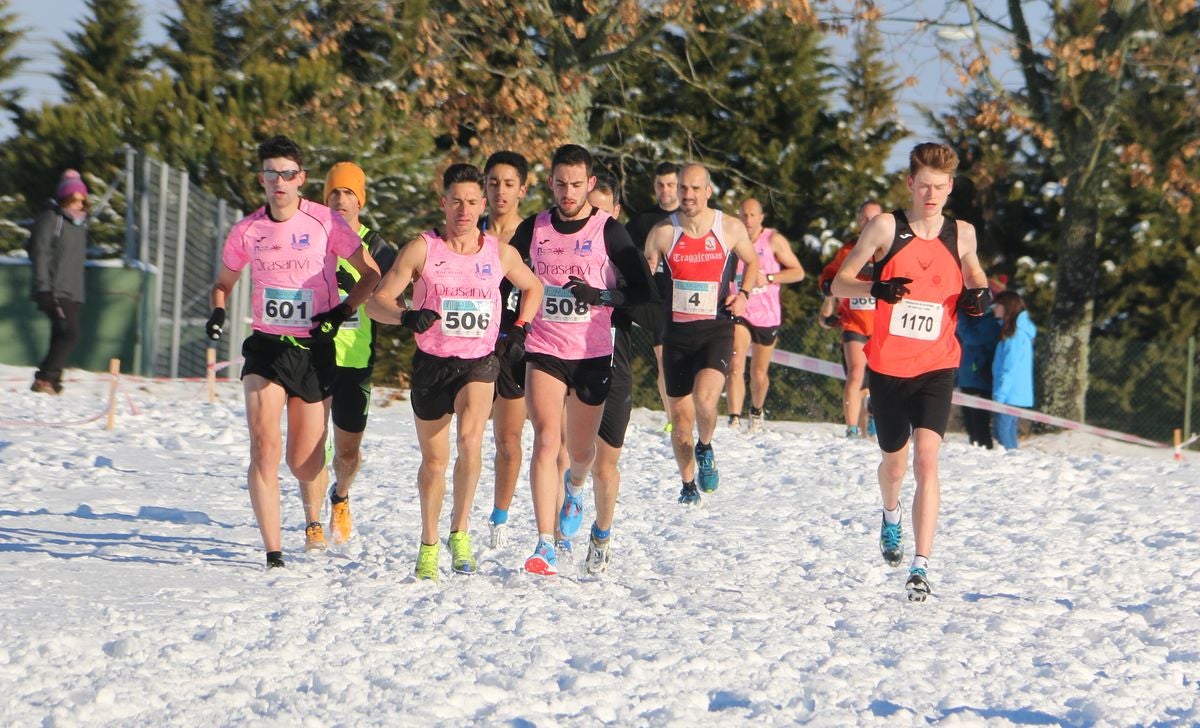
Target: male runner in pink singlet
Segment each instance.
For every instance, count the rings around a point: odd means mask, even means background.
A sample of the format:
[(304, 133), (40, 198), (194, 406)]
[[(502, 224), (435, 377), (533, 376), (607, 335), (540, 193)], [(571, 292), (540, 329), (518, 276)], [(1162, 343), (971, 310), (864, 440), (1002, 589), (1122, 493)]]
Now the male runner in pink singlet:
[[(501, 325), (500, 281), (508, 278), (521, 293), (521, 318), (532, 317), (541, 300), (541, 285), (513, 248), (480, 231), (478, 223), (484, 207), (483, 174), (471, 164), (454, 164), (444, 172), (441, 206), (446, 218), (443, 228), (427, 231), (406, 245), (366, 306), (369, 315), (378, 322), (403, 325), (416, 333), (417, 349), (413, 357), (411, 399), (422, 460), (418, 475), (423, 530), (415, 570), (417, 578), (438, 581), (439, 520), (445, 493), (445, 474), (449, 461), (449, 429), (452, 416), (457, 418), (457, 453), (453, 475), (453, 505), (448, 542), (453, 572), (472, 575), (477, 569), (468, 528), (470, 512), (482, 465), (482, 440), (500, 366), (494, 350)], [(507, 333), (513, 346), (520, 346), (524, 335), (523, 321), (517, 320)], [(406, 310), (399, 303), (412, 282), (412, 307)]]
[[(743, 315), (735, 318), (733, 359), (726, 386), (727, 404), (731, 427), (738, 429), (745, 393), (745, 364), (749, 353), (751, 364), (750, 381), (751, 399), (748, 431), (754, 433), (761, 429), (764, 417), (763, 410), (769, 385), (769, 365), (775, 349), (782, 320), (780, 285), (803, 281), (806, 273), (793, 252), (787, 239), (777, 231), (763, 226), (764, 214), (760, 201), (750, 197), (741, 205), (740, 216), (752, 241), (759, 264), (758, 280), (752, 281), (751, 292)], [(744, 268), (740, 263), (734, 291), (744, 285)]]
[[(221, 268), (211, 294), (212, 313), (205, 327), (209, 338), (219, 339), (224, 325), (226, 299), (244, 268), (251, 266), (253, 333), (243, 342), (243, 380), (250, 439), (249, 491), (253, 508), (266, 549), (268, 568), (283, 566), (280, 526), (279, 462), (284, 447), (280, 419), (286, 407), (288, 422), (285, 461), (299, 482), (306, 520), (306, 550), (320, 550), (327, 546), (319, 516), (323, 502), (326, 428), (336, 367), (334, 339), (340, 327), (369, 295), (380, 278), (378, 268), (354, 229), (328, 207), (300, 198), (299, 191), (306, 179), (300, 147), (286, 136), (276, 136), (260, 144), (258, 181), (267, 194), (267, 204), (234, 225), (224, 244)], [(340, 303), (336, 273), (339, 257), (345, 259), (361, 277)]]
[[(531, 573), (556, 575), (555, 531), (569, 540), (582, 524), (582, 491), (596, 455), (595, 441), (610, 386), (613, 348), (611, 321), (613, 307), (643, 303), (650, 300), (652, 283), (646, 263), (621, 224), (589, 203), (587, 197), (595, 183), (590, 152), (577, 145), (564, 145), (555, 152), (551, 164), (550, 183), (556, 206), (529, 218), (518, 227), (512, 241), (546, 289), (526, 342), (527, 373), (526, 400), (534, 430), (531, 482), (539, 539), (524, 568)], [(563, 438), (562, 420), (566, 418), (565, 440), (571, 465), (559, 487), (557, 458)], [(556, 508), (560, 486), (564, 492), (562, 509)]]

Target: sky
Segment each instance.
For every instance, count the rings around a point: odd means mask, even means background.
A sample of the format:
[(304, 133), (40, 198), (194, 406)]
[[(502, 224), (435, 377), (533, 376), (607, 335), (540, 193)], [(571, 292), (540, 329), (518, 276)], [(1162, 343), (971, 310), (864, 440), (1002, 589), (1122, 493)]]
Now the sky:
[[(492, 433), (485, 431), (484, 470), (470, 516), (478, 573), (456, 577), (442, 546), (440, 583), (416, 582), (412, 575), (420, 534), (416, 479), (419, 457), (410, 405), (402, 392), (377, 387), (364, 440), (364, 466), (350, 494), (356, 534), (349, 544), (324, 553), (303, 553), (303, 517), (294, 479), (281, 477), (286, 569), (267, 571), (245, 484), (249, 450), (240, 384), (220, 383), (210, 405), (204, 383), (120, 378), (113, 429), (104, 429), (110, 383), (105, 375), (69, 369), (59, 397), (29, 392), (32, 367), (0, 366), (0, 468), (6, 487), (0, 525), (0, 726), (499, 725), (526, 728), (597, 725), (947, 725), (1183, 726), (1200, 724), (1200, 476), (1200, 453), (1147, 448), (1070, 433), (1025, 438), (1017, 451), (983, 450), (951, 432), (940, 456), (941, 512), (929, 572), (934, 594), (922, 604), (908, 602), (903, 586), (911, 553), (911, 473), (903, 486), (905, 560), (899, 568), (886, 567), (879, 553), (878, 446), (844, 437), (841, 424), (775, 422), (753, 435), (720, 426), (713, 441), (722, 484), (696, 509), (676, 503), (679, 481), (661, 412), (636, 409), (627, 433), (609, 571), (596, 578), (583, 572), (584, 545), (560, 556), (558, 577), (530, 576), (521, 567), (536, 538), (527, 480), (532, 427), (525, 428), (526, 460), (509, 518), (510, 543), (491, 549), (485, 520), (492, 506)], [(585, 491), (584, 528), (594, 516), (590, 482)], [(449, 497), (440, 524), (446, 538)]]
[[(901, 79), (911, 76), (916, 83), (900, 90), (899, 117), (912, 132), (911, 138), (897, 145), (890, 160), (894, 168), (903, 165), (909, 147), (933, 135), (920, 109), (927, 108), (939, 113), (949, 110), (954, 102), (949, 90), (958, 88), (956, 64), (943, 58), (935, 49), (939, 48), (954, 53), (955, 49), (969, 44), (957, 38), (953, 30), (966, 22), (966, 12), (959, 7), (946, 11), (949, 0), (898, 0), (887, 4), (888, 20), (880, 24), (887, 47)], [(53, 42), (66, 42), (68, 33), (76, 29), (87, 5), (83, 0), (11, 0), (10, 9), (18, 17), (17, 26), (29, 29), (26, 37), (18, 47), (18, 53), (31, 59), (6, 86), (24, 89), (24, 104), (33, 106), (60, 98), (59, 86), (53, 76), (59, 66)], [(166, 36), (161, 26), (163, 19), (176, 8), (173, 0), (140, 0), (144, 9), (143, 34), (147, 42), (162, 42)], [(1007, 56), (997, 50), (994, 56), (998, 75), (1005, 84), (1020, 85), (1020, 79)], [(849, 40), (831, 40), (829, 45), (834, 56), (849, 55)], [(980, 6), (1003, 12), (1001, 0), (981, 0)], [(0, 122), (0, 139), (12, 133), (12, 124), (4, 117)], [(916, 20), (934, 21), (922, 31), (914, 31)]]

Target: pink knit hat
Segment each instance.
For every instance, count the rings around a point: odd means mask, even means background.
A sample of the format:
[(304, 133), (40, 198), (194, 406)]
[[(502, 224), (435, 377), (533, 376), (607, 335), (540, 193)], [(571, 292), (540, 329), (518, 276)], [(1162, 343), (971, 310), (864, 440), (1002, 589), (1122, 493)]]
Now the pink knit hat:
[(87, 188), (83, 181), (79, 172), (73, 169), (69, 169), (64, 172), (56, 189), (55, 195), (55, 199), (60, 202), (65, 201), (76, 195), (82, 196), (86, 200), (88, 193)]

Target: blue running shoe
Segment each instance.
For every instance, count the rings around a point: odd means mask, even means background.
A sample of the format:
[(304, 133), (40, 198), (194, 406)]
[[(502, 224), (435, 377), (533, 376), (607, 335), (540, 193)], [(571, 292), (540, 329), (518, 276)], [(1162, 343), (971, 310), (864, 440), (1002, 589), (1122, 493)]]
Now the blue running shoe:
[(909, 602), (924, 602), (932, 592), (931, 583), (928, 581), (926, 569), (914, 566), (909, 569), (909, 576), (905, 585), (908, 595)]
[(563, 536), (569, 538), (577, 533), (581, 525), (583, 517), (583, 500), (581, 494), (572, 496), (568, 487), (571, 481), (571, 474), (569, 468), (564, 475), (564, 498), (562, 508), (560, 512), (559, 532)]
[(530, 573), (548, 576), (557, 575), (557, 563), (554, 545), (540, 539), (532, 555), (525, 561), (525, 570)]
[(719, 485), (719, 473), (715, 463), (715, 455), (711, 445), (704, 448), (697, 444), (695, 450), (695, 455), (698, 473), (697, 481), (700, 490), (706, 493), (710, 493), (716, 491)]
[(868, 415), (866, 433), (868, 438), (874, 439), (877, 434), (876, 423), (873, 415)]
[(900, 523), (890, 524), (883, 517), (880, 534), (880, 549), (886, 563), (890, 566), (895, 567), (903, 560), (902, 532)]
[(702, 498), (696, 487), (695, 483), (687, 483), (682, 486), (678, 500), (678, 502), (685, 505), (701, 505)]

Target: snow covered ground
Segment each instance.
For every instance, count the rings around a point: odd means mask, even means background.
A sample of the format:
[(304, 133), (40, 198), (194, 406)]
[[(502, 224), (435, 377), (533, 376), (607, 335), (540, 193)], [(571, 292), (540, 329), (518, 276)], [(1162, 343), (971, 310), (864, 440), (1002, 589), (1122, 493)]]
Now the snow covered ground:
[(7, 487), (0, 518), (0, 725), (555, 725), (924, 724), (1196, 725), (1200, 719), (1200, 458), (1071, 436), (1035, 438), (1013, 453), (973, 449), (956, 435), (944, 447), (942, 516), (930, 574), (935, 594), (926, 604), (908, 604), (902, 587), (906, 568), (886, 568), (878, 553), (877, 451), (873, 443), (843, 440), (836, 425), (780, 423), (755, 436), (720, 430), (715, 445), (723, 483), (699, 510), (676, 504), (678, 482), (660, 412), (635, 411), (626, 449), (610, 573), (597, 579), (582, 574), (582, 548), (557, 579), (527, 575), (521, 567), (536, 538), (526, 484), (512, 510), (513, 545), (497, 551), (485, 547), (492, 480), (486, 468), (472, 520), (481, 573), (471, 578), (451, 575), (444, 547), (441, 585), (412, 580), (418, 540), (417, 450), (409, 405), (379, 393), (365, 442), (366, 460), (352, 500), (358, 536), (343, 551), (304, 556), (302, 515), (294, 484), (285, 480), (286, 570), (267, 572), (244, 481), (247, 453), (240, 385), (221, 384), (218, 404), (207, 404), (203, 384), (122, 379), (116, 429), (103, 428), (108, 385), (101, 375), (71, 371), (61, 398), (29, 393), (30, 369), (0, 366), (0, 465)]

